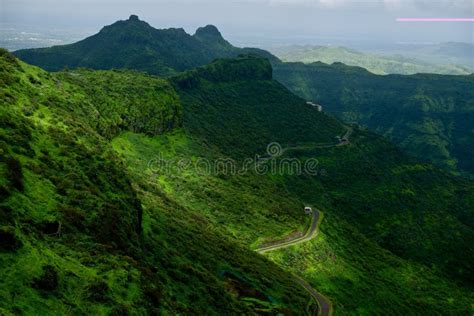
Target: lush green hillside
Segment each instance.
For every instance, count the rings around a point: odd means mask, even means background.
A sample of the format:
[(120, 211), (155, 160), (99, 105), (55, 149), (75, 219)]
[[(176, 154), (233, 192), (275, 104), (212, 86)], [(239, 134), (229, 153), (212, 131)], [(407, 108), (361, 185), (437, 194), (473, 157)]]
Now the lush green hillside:
[[(381, 137), (356, 129), (348, 145), (323, 148), (318, 144), (337, 144), (335, 137), (344, 134), (348, 127), (331, 117), (314, 109), (273, 80), (269, 61), (249, 56), (215, 62), (166, 81), (135, 72), (78, 70), (51, 74), (21, 63), (2, 51), (2, 127), (2, 173), (2, 242), (0, 273), (2, 313), (59, 310), (58, 314), (70, 313), (213, 314), (302, 314), (310, 305), (309, 297), (280, 266), (304, 276), (314, 287), (334, 300), (336, 314), (462, 314), (472, 313), (473, 212), (474, 184), (408, 158)], [(303, 231), (310, 221), (301, 210), (309, 203), (325, 212), (321, 235), (313, 242), (271, 255), (277, 266), (250, 250), (259, 244)], [(300, 164), (317, 158), (317, 173), (263, 173), (244, 163), (247, 157), (258, 163), (270, 142), (301, 149), (283, 152), (268, 164), (293, 156)], [(234, 172), (226, 165), (229, 160), (244, 173)], [(60, 221), (61, 235), (46, 235), (57, 233)]]
[(99, 33), (73, 44), (45, 48), (18, 50), (14, 54), (27, 62), (50, 71), (58, 71), (66, 67), (71, 68), (84, 67), (96, 69), (114, 69), (121, 68), (141, 70), (153, 74), (168, 75), (208, 63), (217, 58), (237, 56), (241, 53), (253, 53), (276, 59), (267, 52), (250, 48), (241, 49), (233, 46), (224, 39), (216, 27), (211, 25), (199, 28), (193, 36), (189, 35), (182, 29), (156, 29), (132, 14), (128, 20), (118, 21), (111, 25), (104, 27)]
[(434, 64), (426, 62), (422, 59), (408, 58), (401, 55), (386, 56), (369, 53), (365, 53), (343, 47), (331, 46), (290, 46), (286, 47), (277, 47), (270, 50), (283, 61), (288, 62), (296, 62), (311, 63), (319, 61), (325, 63), (330, 64), (338, 62), (353, 66), (358, 66), (366, 69), (375, 74), (405, 74), (430, 73), (456, 75), (467, 75), (472, 73), (472, 70), (462, 66), (442, 64)]
[[(301, 200), (316, 205), (326, 213), (321, 226), (322, 231), (317, 239), (299, 246), (273, 253), (269, 256), (283, 267), (305, 277), (314, 288), (328, 296), (334, 302), (336, 315), (377, 314), (381, 313), (414, 315), (427, 314), (444, 314), (463, 315), (471, 312), (472, 291), (464, 289), (448, 279), (438, 270), (410, 260), (405, 260), (384, 249), (365, 235), (366, 229), (359, 230), (342, 212), (343, 206), (335, 213), (332, 208), (338, 202), (332, 202), (343, 189), (333, 195), (321, 185), (304, 181), (307, 194), (299, 196), (290, 190), (295, 182), (270, 175), (264, 176), (251, 171), (239, 176), (226, 173), (208, 173), (206, 167), (199, 167), (198, 159), (206, 158), (212, 161), (223, 157), (202, 146), (200, 139), (195, 139), (187, 131), (152, 138), (131, 133), (124, 134), (114, 140), (114, 147), (124, 156), (132, 170), (166, 192), (169, 197), (189, 209), (198, 209), (201, 215), (194, 220), (208, 227), (225, 229), (230, 236), (254, 247), (263, 243), (293, 235), (307, 227), (309, 217), (304, 221)], [(176, 161), (173, 169), (147, 165), (149, 161), (157, 158), (157, 153), (168, 161)], [(408, 228), (417, 226), (415, 223), (397, 223)], [(388, 230), (392, 228), (385, 223), (377, 226)], [(388, 197), (391, 204), (397, 204), (396, 199)], [(182, 165), (177, 162), (185, 162), (190, 160), (194, 163)], [(400, 218), (407, 216), (406, 211), (401, 211)], [(469, 246), (464, 245), (463, 251), (468, 250)], [(328, 171), (326, 178), (332, 177)]]
[(180, 125), (182, 105), (172, 87), (164, 80), (131, 72), (66, 72), (53, 75), (18, 61), (3, 49), (0, 53), (0, 122), (0, 194), (0, 314), (53, 315), (77, 314), (112, 315), (141, 314), (197, 314), (206, 315), (272, 313), (299, 314), (309, 304), (309, 297), (284, 271), (248, 249), (246, 245), (224, 233), (222, 227), (209, 225), (199, 208), (191, 209), (175, 200), (165, 187), (150, 184), (145, 174), (130, 172), (109, 141), (124, 132), (141, 132), (142, 137), (153, 137)]
[(374, 75), (363, 69), (339, 64), (328, 65), (321, 63), (306, 65), (299, 63), (275, 64), (275, 77), (296, 94), (322, 104), (325, 111), (332, 113), (346, 121), (358, 123), (382, 134), (407, 151), (424, 160), (431, 161), (449, 170), (466, 172), (472, 175), (474, 171), (473, 157), (474, 148), (471, 144), (474, 137), (472, 126), (474, 119), (474, 76), (447, 76), (422, 74), (409, 76), (394, 75), (384, 76)]
[[(396, 311), (408, 314), (453, 312), (461, 314), (470, 310), (471, 295), (438, 276), (446, 273), (469, 287), (469, 274), (456, 274), (462, 271), (471, 271), (470, 261), (473, 254), (470, 245), (472, 241), (472, 183), (443, 174), (427, 165), (421, 165), (406, 158), (392, 146), (374, 135), (358, 131), (350, 147), (299, 152), (300, 158), (317, 157), (324, 171), (323, 176), (311, 177), (269, 177), (301, 201), (319, 206), (328, 215), (322, 226), (323, 236), (314, 243), (311, 249), (324, 245), (313, 257), (306, 251), (285, 258), (280, 263), (298, 273), (303, 271), (314, 287), (329, 295), (336, 303), (336, 311), (343, 314), (356, 310), (377, 312)], [(219, 147), (237, 160), (245, 149), (260, 152), (260, 147), (243, 143), (240, 138), (250, 133), (255, 128), (235, 127), (235, 121), (223, 119), (227, 115), (232, 117), (243, 109), (252, 117), (258, 117), (259, 108), (266, 108), (265, 102), (260, 101), (259, 106), (243, 107), (254, 99), (272, 99), (273, 91), (261, 77), (255, 75), (255, 80), (236, 80), (233, 86), (212, 79), (212, 72), (219, 78), (228, 73), (235, 62), (218, 61), (214, 64), (176, 79), (175, 82), (195, 82), (179, 88), (185, 110), (184, 127), (188, 135), (198, 135), (207, 148)], [(185, 192), (182, 199), (188, 204), (215, 205), (217, 201), (230, 199), (219, 190), (217, 195), (202, 194), (199, 189), (218, 188), (215, 181), (203, 181), (196, 185), (189, 186), (189, 174), (176, 177), (177, 172), (161, 179), (172, 191)], [(250, 226), (253, 220), (244, 216), (236, 219), (243, 223), (234, 224), (230, 218), (225, 221), (235, 235), (235, 225)], [(306, 104), (294, 99), (293, 112), (310, 115)], [(201, 129), (210, 131), (229, 130), (241, 131), (233, 134), (202, 133)], [(315, 140), (319, 138), (319, 131), (308, 129), (307, 134)], [(281, 135), (272, 140), (287, 144), (287, 135)], [(155, 150), (169, 152), (168, 146), (162, 145)], [(280, 122), (291, 121), (291, 117), (285, 118), (279, 117)], [(311, 112), (323, 119), (326, 115), (316, 112)], [(258, 190), (255, 195), (264, 196), (266, 192)], [(274, 119), (274, 112), (267, 111), (269, 118)], [(389, 249), (400, 257), (386, 252), (383, 248)], [(136, 138), (128, 138), (127, 142), (136, 143)], [(145, 143), (138, 148), (150, 148), (149, 144)], [(330, 127), (332, 120), (328, 119), (324, 125)], [(258, 189), (263, 182), (254, 180)], [(274, 107), (284, 106), (273, 100)], [(223, 211), (211, 216), (223, 216)], [(461, 233), (463, 238), (452, 238)], [(245, 207), (239, 214), (246, 214)], [(235, 177), (223, 177), (228, 181)], [(236, 204), (225, 202), (235, 208)], [(434, 307), (434, 300), (440, 304)], [(248, 63), (256, 63), (254, 58)]]

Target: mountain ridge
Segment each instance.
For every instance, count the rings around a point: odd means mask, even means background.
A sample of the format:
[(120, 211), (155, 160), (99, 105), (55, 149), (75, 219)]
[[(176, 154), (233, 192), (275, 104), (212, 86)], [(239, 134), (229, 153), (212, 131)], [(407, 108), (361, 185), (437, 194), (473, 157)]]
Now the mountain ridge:
[(29, 63), (42, 65), (44, 69), (51, 71), (57, 71), (67, 67), (72, 68), (83, 67), (97, 69), (104, 69), (121, 68), (134, 69), (160, 75), (170, 75), (209, 63), (215, 58), (230, 57), (235, 57), (243, 53), (253, 53), (258, 54), (261, 50), (234, 47), (224, 39), (218, 29), (211, 24), (197, 29), (194, 35), (189, 35), (183, 28), (155, 29), (146, 22), (141, 20), (135, 15), (131, 15), (129, 19), (118, 21), (101, 29), (98, 33), (76, 43), (48, 48), (29, 49), (15, 51), (14, 54)]

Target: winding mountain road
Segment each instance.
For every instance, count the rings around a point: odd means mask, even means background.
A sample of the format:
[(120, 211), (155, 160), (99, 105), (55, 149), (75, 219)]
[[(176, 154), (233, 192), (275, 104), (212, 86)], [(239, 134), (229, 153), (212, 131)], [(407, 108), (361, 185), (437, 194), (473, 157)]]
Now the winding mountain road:
[[(318, 232), (318, 228), (322, 218), (320, 211), (314, 208), (312, 215), (312, 220), (311, 225), (304, 236), (294, 238), (275, 243), (271, 245), (261, 247), (256, 249), (258, 253), (263, 254), (267, 252), (287, 247), (308, 241), (317, 236)], [(307, 282), (299, 276), (293, 273), (294, 280), (307, 291), (319, 306), (317, 316), (328, 316), (332, 315), (333, 309), (331, 301), (323, 295), (318, 292)], [(353, 132), (353, 128), (349, 126), (346, 126), (346, 131), (338, 143), (332, 143), (304, 145), (292, 147), (283, 148), (279, 154), (282, 155), (288, 151), (295, 150), (310, 150), (320, 148), (327, 148), (344, 146), (350, 144), (349, 139)]]
[(311, 225), (304, 236), (292, 238), (291, 240), (286, 240), (283, 242), (255, 249), (257, 252), (262, 253), (282, 248), (308, 241), (317, 236), (319, 222), (320, 220), (320, 212), (315, 209), (313, 213)]
[(319, 149), (337, 147), (344, 146), (349, 144), (349, 138), (352, 134), (353, 132), (353, 128), (349, 126), (345, 126), (346, 130), (345, 134), (344, 135), (340, 137), (340, 141), (336, 143), (329, 143), (309, 144), (285, 148), (282, 150), (282, 154), (283, 154), (288, 151), (295, 150), (306, 150)]
[[(322, 219), (321, 213), (317, 209), (313, 209), (312, 220), (311, 225), (304, 236), (300, 237), (296, 237), (290, 240), (286, 240), (280, 243), (276, 243), (272, 245), (259, 248), (256, 249), (256, 251), (262, 254), (274, 250), (288, 247), (290, 246), (308, 241), (316, 237), (318, 233), (318, 228), (320, 223)], [(303, 287), (311, 296), (315, 300), (319, 307), (318, 311), (318, 315), (323, 316), (328, 316), (332, 314), (332, 304), (329, 299), (328, 299), (318, 292), (313, 288), (303, 279), (297, 275), (293, 274), (295, 281)]]

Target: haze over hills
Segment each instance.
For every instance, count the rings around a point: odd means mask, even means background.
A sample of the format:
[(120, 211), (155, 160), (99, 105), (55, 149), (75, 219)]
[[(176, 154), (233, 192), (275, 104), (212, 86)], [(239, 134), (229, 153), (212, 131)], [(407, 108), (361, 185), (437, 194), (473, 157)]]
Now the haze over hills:
[[(327, 64), (331, 64), (335, 62), (340, 62), (348, 65), (357, 66), (364, 68), (375, 74), (404, 74), (431, 73), (457, 75), (468, 75), (474, 72), (470, 68), (461, 66), (444, 64), (439, 64), (424, 62), (425, 59), (418, 59), (405, 57), (401, 55), (386, 56), (374, 54), (369, 52), (365, 53), (343, 47), (333, 46), (297, 46), (275, 47), (270, 50), (283, 61), (288, 62), (296, 62), (311, 63), (319, 61)], [(449, 63), (449, 60), (444, 61)]]
[(373, 50), (375, 53), (387, 55), (399, 54), (431, 63), (442, 64), (452, 64), (465, 66), (474, 69), (474, 43), (470, 42), (453, 42), (431, 43), (409, 43), (401, 43), (397, 45), (392, 45), (391, 47)]

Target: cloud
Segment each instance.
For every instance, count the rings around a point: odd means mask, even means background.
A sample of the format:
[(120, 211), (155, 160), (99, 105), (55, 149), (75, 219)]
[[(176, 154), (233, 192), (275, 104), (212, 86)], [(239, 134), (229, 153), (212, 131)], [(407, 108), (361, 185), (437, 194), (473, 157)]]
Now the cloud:
[[(300, 6), (330, 8), (338, 9), (339, 8), (364, 7), (381, 7), (390, 10), (411, 10), (416, 9), (421, 10), (447, 12), (444, 10), (451, 11), (463, 11), (467, 14), (472, 14), (474, 7), (474, 0), (253, 0), (253, 2), (267, 3), (271, 5)], [(252, 0), (247, 0), (247, 2), (252, 2)]]
[[(194, 4), (207, 3), (218, 3), (221, 5), (240, 3), (254, 3), (274, 5), (297, 6), (306, 6), (332, 8), (363, 7), (384, 7), (388, 9), (412, 9), (414, 8), (426, 10), (444, 10), (448, 9), (470, 11), (474, 10), (474, 0), (137, 0), (133, 1), (127, 0), (70, 0), (69, 3), (105, 4), (122, 3), (133, 3), (137, 5), (153, 4), (157, 5), (174, 2), (179, 3), (190, 3)], [(59, 5), (64, 3), (64, 0), (1, 0), (0, 4), (32, 4)]]
[(427, 10), (431, 9), (442, 10), (448, 9), (447, 10), (455, 9), (453, 10), (465, 10), (472, 14), (474, 7), (474, 0), (416, 0), (412, 2), (414, 2), (414, 6), (419, 9)]

